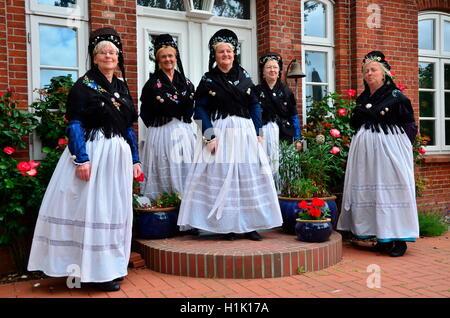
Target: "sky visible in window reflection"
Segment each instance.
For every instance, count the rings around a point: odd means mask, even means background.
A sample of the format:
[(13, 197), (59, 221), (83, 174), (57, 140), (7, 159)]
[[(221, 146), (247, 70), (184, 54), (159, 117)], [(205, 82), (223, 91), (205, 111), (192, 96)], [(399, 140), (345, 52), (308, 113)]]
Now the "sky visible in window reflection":
[(446, 22), (448, 21), (444, 22), (444, 50), (450, 52), (450, 22)]
[(44, 88), (44, 86), (50, 84), (51, 77), (52, 78), (56, 76), (64, 76), (68, 74), (72, 74), (72, 80), (75, 82), (78, 78), (78, 72), (74, 71), (60, 70), (55, 70), (41, 69), (40, 76), (40, 88)]
[(321, 37), (324, 38), (326, 37), (326, 17), (325, 10), (326, 12), (325, 6), (321, 3), (314, 1), (308, 1), (304, 3), (304, 35), (307, 36)]
[(306, 82), (327, 82), (326, 61), (326, 54), (328, 53), (305, 51), (306, 77)]
[(423, 20), (419, 21), (419, 49), (435, 50), (434, 49), (434, 20), (433, 20), (427, 19), (429, 20)]
[(38, 4), (41, 4), (55, 6), (72, 8), (76, 6), (76, 4), (77, 0), (38, 0)]
[(40, 45), (40, 65), (73, 67), (78, 67), (77, 58), (77, 31), (70, 28), (44, 25), (39, 25)]

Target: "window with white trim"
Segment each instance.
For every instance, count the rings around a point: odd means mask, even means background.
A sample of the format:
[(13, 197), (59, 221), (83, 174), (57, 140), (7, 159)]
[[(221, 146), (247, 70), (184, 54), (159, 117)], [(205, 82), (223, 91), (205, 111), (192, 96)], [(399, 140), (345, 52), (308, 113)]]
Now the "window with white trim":
[[(87, 0), (28, 0), (26, 9), (28, 14), (27, 26), (28, 34), (29, 104), (33, 102), (39, 98), (36, 89), (43, 88), (50, 83), (52, 77), (70, 74), (74, 83), (87, 69), (88, 58), (87, 54), (88, 26), (86, 8)], [(41, 144), (35, 135), (32, 142), (32, 159), (42, 159)]]
[(333, 2), (325, 0), (302, 0), (301, 4), (302, 8), (301, 22), (302, 28), (302, 64), (303, 70), (306, 76), (303, 82), (303, 94), (302, 98), (303, 110), (303, 121), (306, 122), (307, 113), (313, 102), (321, 99), (327, 94), (334, 91), (335, 87), (334, 80), (334, 53)]
[(418, 29), (419, 33), (419, 111), (420, 131), (422, 135), (427, 136), (430, 140), (427, 145), (427, 150), (430, 153), (450, 153), (450, 14), (435, 12), (427, 12), (419, 15)]

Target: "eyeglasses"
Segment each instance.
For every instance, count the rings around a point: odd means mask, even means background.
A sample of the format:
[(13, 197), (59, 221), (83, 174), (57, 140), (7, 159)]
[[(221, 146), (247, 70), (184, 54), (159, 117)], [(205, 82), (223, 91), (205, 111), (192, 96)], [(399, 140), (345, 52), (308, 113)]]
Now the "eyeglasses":
[(107, 56), (105, 55), (110, 55), (114, 56), (115, 54), (117, 57), (118, 53), (119, 52), (113, 51), (103, 52), (103, 51), (101, 52), (96, 53), (102, 55), (103, 55)]
[(279, 69), (279, 66), (266, 66), (263, 68), (268, 69), (272, 69), (276, 70)]

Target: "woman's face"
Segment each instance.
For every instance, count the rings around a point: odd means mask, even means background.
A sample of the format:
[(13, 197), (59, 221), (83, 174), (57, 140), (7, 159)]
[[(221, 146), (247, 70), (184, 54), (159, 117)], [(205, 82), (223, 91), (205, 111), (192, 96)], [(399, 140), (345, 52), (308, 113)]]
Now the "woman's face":
[(233, 50), (231, 46), (225, 43), (223, 43), (218, 45), (215, 49), (215, 59), (217, 64), (219, 68), (224, 69), (229, 69), (232, 67), (234, 59), (234, 54)]
[(114, 47), (110, 46), (105, 46), (94, 55), (94, 64), (96, 64), (101, 72), (105, 73), (106, 72), (114, 71), (116, 68), (118, 64), (118, 52)]
[(264, 65), (263, 74), (263, 78), (267, 81), (268, 81), (272, 82), (277, 80), (279, 75), (279, 73), (280, 71), (278, 62), (274, 60), (270, 60)]
[(385, 74), (379, 62), (370, 62), (365, 66), (364, 71), (364, 79), (369, 86), (370, 87), (374, 87), (374, 88), (382, 86), (384, 82), (384, 78)]
[(174, 49), (170, 47), (165, 47), (167, 48), (163, 48), (158, 51), (157, 59), (159, 64), (159, 67), (165, 72), (169, 72), (175, 69), (175, 66), (177, 62), (175, 50)]

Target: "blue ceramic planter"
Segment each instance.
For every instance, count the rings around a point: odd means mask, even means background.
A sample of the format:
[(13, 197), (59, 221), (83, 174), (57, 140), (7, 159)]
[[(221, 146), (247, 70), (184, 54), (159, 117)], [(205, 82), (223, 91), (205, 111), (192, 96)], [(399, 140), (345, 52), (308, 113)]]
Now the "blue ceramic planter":
[(295, 230), (297, 237), (300, 241), (309, 242), (323, 242), (328, 240), (332, 232), (332, 228), (331, 219), (323, 220), (303, 220), (297, 219)]
[(179, 228), (177, 224), (179, 209), (178, 207), (174, 208), (139, 209), (135, 209), (137, 219), (136, 223), (137, 229), (137, 234), (139, 238), (148, 239), (159, 239), (173, 237), (179, 233)]
[[(297, 213), (300, 209), (298, 205), (302, 200), (310, 201), (312, 199), (295, 198), (291, 198), (283, 197), (279, 196), (279, 202), (283, 220), (283, 224), (282, 226), (283, 232), (290, 234), (295, 234), (296, 220), (298, 217)], [(336, 196), (331, 196), (329, 197), (322, 197), (319, 198), (326, 202), (325, 208), (328, 207), (331, 220), (331, 224), (335, 227), (336, 226), (338, 214), (337, 213)]]

